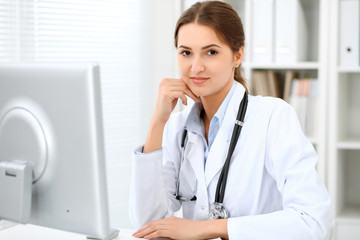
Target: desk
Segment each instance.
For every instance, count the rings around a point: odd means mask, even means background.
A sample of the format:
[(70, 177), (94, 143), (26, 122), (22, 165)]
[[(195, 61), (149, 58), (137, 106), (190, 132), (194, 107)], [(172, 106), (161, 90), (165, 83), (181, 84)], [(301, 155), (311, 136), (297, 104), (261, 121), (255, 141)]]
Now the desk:
[[(87, 239), (85, 235), (78, 234), (59, 230), (28, 224), (24, 225), (17, 225), (13, 227), (0, 231), (0, 240), (85, 240)], [(115, 240), (133, 240), (140, 239), (131, 236), (134, 230), (128, 229), (120, 229), (119, 237)]]

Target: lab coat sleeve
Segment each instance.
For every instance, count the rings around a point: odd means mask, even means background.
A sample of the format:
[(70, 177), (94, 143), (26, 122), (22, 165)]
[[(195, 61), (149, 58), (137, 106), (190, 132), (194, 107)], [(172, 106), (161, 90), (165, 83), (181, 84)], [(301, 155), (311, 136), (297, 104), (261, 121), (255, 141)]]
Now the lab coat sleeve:
[(177, 154), (171, 154), (174, 153), (179, 152), (179, 149), (171, 149), (176, 148), (177, 138), (176, 131), (168, 131), (169, 123), (173, 129), (176, 127), (169, 119), (164, 131), (163, 144), (163, 148), (157, 151), (150, 153), (143, 154), (142, 151), (143, 146), (141, 146), (134, 151), (132, 157), (133, 162), (131, 187), (130, 192), (130, 200), (129, 204), (130, 220), (135, 228), (139, 228), (151, 221), (168, 217), (173, 215), (174, 212), (180, 209), (181, 205), (173, 196), (175, 192), (175, 188), (176, 184), (175, 180), (176, 173), (174, 161), (177, 162)]
[(302, 240), (311, 239), (328, 239), (331, 226), (331, 205), (329, 196), (325, 187), (318, 175), (315, 168), (317, 160), (317, 156), (312, 145), (304, 135), (300, 126), (296, 113), (291, 106), (284, 102), (280, 102), (279, 106), (275, 107), (271, 115), (268, 126), (266, 157), (265, 161), (266, 169), (276, 181), (278, 189), (282, 196), (282, 200), (283, 210), (260, 215), (248, 216), (233, 218), (228, 219), (228, 233), (230, 239), (285, 239), (283, 240), (296, 239)]

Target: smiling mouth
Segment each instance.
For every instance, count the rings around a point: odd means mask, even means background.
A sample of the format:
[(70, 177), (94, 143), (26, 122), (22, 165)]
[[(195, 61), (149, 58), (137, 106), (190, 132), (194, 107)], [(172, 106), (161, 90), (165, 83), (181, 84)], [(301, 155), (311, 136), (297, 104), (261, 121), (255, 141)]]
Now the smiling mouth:
[(201, 84), (205, 82), (211, 78), (201, 77), (190, 77), (190, 79), (191, 79), (193, 83), (197, 84)]

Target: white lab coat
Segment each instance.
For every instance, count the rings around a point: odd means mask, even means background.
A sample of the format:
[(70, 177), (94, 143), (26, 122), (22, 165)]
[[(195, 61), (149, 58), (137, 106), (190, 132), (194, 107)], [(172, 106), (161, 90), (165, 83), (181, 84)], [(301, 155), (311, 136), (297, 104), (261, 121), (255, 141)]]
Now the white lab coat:
[[(243, 128), (232, 157), (225, 193), (224, 204), (231, 214), (228, 220), (228, 234), (230, 239), (287, 239), (327, 239), (331, 226), (331, 205), (329, 196), (315, 169), (317, 156), (312, 145), (303, 134), (295, 112), (292, 107), (280, 99), (250, 95)], [(130, 202), (130, 218), (136, 229), (150, 221), (171, 216), (182, 206), (184, 218), (195, 220), (207, 220), (209, 211), (212, 210), (218, 179), (227, 154), (230, 140), (239, 105), (244, 93), (244, 87), (235, 81), (236, 88), (227, 108), (224, 119), (210, 150), (204, 168), (204, 151), (202, 139), (196, 134), (189, 132), (184, 161), (180, 170), (180, 195), (188, 197), (197, 195), (197, 200), (182, 203), (174, 198), (177, 174), (179, 170), (180, 146), (183, 129), (189, 110), (172, 114), (165, 128), (163, 139), (163, 148), (159, 151), (147, 154), (133, 154), (133, 169)], [(141, 151), (141, 147), (136, 151)]]

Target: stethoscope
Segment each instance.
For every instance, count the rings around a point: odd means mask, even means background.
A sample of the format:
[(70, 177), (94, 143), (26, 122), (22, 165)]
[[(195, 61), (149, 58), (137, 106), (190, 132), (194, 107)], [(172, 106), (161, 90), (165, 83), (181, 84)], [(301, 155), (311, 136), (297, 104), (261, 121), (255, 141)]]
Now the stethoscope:
[[(223, 204), (227, 179), (230, 163), (231, 158), (235, 148), (243, 126), (244, 124), (244, 119), (247, 107), (248, 101), (248, 96), (245, 90), (243, 98), (239, 106), (239, 108), (235, 122), (230, 143), (228, 152), (226, 160), (224, 164), (218, 181), (215, 195), (214, 208), (210, 211), (209, 216), (209, 220), (216, 219), (225, 219), (230, 217), (229, 212)], [(194, 195), (193, 197), (189, 198), (184, 197), (179, 194), (180, 178), (180, 171), (181, 165), (184, 160), (184, 156), (187, 139), (187, 131), (185, 128), (184, 130), (181, 143), (181, 153), (180, 166), (177, 177), (176, 182), (176, 187), (175, 198), (180, 201), (194, 201), (198, 198)]]

